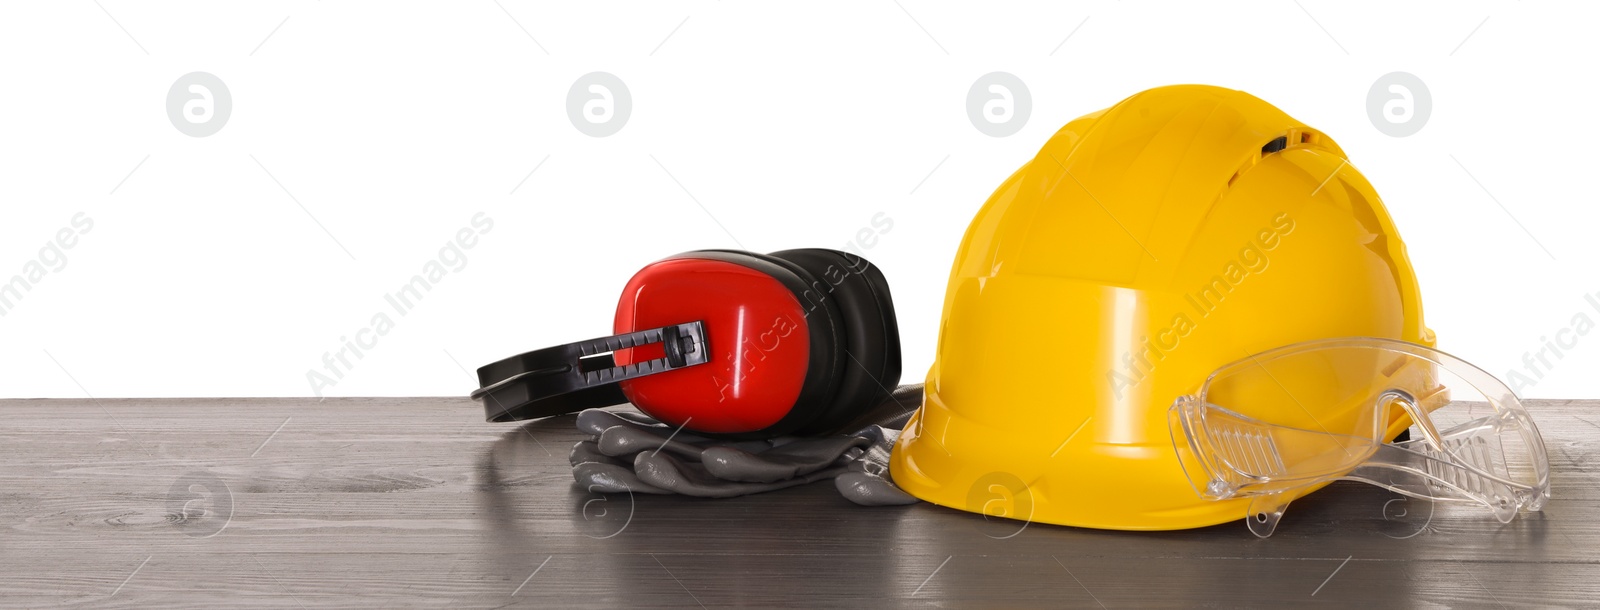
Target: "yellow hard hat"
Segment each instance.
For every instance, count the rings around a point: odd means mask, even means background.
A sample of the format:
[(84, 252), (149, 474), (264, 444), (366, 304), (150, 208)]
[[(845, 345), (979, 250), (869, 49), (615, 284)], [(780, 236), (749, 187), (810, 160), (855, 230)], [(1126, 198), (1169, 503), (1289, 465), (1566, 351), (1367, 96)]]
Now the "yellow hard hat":
[(1219, 367), (1281, 346), (1335, 337), (1370, 337), (1433, 346), (1435, 337), (1423, 324), (1419, 290), (1404, 245), (1376, 192), (1331, 138), (1248, 93), (1209, 86), (1184, 85), (1152, 89), (1066, 124), (1032, 159), (998, 188), (972, 221), (956, 254), (945, 298), (936, 358), (927, 376), (924, 405), (906, 427), (891, 456), (894, 482), (923, 500), (963, 510), (1054, 524), (1141, 531), (1192, 528), (1237, 520), (1247, 513), (1249, 499), (1203, 499), (1185, 475), (1167, 418), (1175, 399), (1193, 392)]

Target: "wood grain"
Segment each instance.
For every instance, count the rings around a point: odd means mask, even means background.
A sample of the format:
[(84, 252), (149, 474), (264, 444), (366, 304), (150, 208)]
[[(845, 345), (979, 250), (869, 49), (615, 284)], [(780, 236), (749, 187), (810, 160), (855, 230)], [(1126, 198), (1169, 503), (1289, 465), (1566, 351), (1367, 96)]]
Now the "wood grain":
[[(849, 504), (825, 484), (730, 500), (592, 494), (572, 484), (565, 453), (579, 437), (569, 416), (521, 424), (484, 424), (477, 404), (457, 398), (359, 399), (0, 400), (0, 605), (212, 608), (223, 604), (268, 607), (729, 607), (1280, 607), (1286, 605), (1397, 607), (1600, 607), (1600, 401), (1531, 401), (1546, 437), (1556, 498), (1545, 511), (1502, 525), (1474, 510), (1430, 506), (1369, 486), (1341, 482), (1294, 504), (1273, 538), (1258, 541), (1239, 523), (1180, 532), (1130, 533), (998, 522), (930, 505), (865, 509)], [(172, 498), (179, 481), (214, 480), (227, 488), (184, 511)]]

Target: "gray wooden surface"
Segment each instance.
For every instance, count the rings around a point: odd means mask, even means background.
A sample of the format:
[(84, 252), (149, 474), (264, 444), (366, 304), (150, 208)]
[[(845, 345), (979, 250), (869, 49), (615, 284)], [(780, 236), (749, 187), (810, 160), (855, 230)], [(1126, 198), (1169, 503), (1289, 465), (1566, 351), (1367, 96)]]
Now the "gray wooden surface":
[(569, 416), (523, 424), (484, 424), (477, 404), (456, 398), (407, 399), (177, 399), (0, 401), (0, 604), (11, 606), (315, 607), (620, 607), (1167, 607), (1600, 607), (1600, 411), (1600, 401), (1541, 401), (1530, 404), (1549, 444), (1555, 499), (1545, 511), (1502, 525), (1477, 511), (1433, 507), (1364, 485), (1342, 482), (1292, 505), (1274, 538), (1257, 540), (1239, 522), (1190, 532), (1130, 533), (999, 522), (931, 505), (869, 509), (848, 504), (827, 484), (724, 501), (653, 496), (605, 497), (574, 487), (565, 456), (578, 435)]

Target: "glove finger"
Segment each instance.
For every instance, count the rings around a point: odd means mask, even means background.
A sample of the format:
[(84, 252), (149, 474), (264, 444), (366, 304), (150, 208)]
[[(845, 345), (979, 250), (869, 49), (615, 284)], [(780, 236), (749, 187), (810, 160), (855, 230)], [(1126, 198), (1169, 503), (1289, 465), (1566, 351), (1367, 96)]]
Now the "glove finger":
[(848, 450), (868, 444), (870, 440), (862, 437), (842, 436), (836, 437), (797, 439), (766, 451), (755, 453), (731, 447), (714, 446), (703, 450), (699, 458), (711, 475), (728, 481), (766, 483), (789, 479), (819, 471), (832, 465)]
[(842, 474), (842, 468), (816, 472), (808, 476), (766, 483), (733, 482), (720, 479), (710, 475), (701, 464), (686, 461), (667, 453), (641, 453), (635, 457), (635, 472), (639, 479), (648, 484), (689, 496), (715, 498), (733, 497), (782, 489), (808, 483)]
[(600, 451), (597, 440), (585, 440), (575, 444), (569, 454), (569, 464), (575, 466), (585, 463), (593, 463), (610, 464), (623, 467), (629, 467), (629, 462), (607, 455)]
[(654, 426), (665, 426), (661, 422), (648, 415), (641, 412), (624, 410), (622, 411), (610, 411), (613, 415), (624, 420), (643, 425)]
[(701, 442), (709, 439), (665, 425), (645, 415), (624, 411), (608, 411), (601, 409), (588, 409), (579, 413), (576, 422), (578, 430), (599, 436), (607, 429), (618, 426), (625, 426), (635, 429), (659, 434), (663, 439), (677, 433), (674, 438), (688, 442)]
[(835, 478), (835, 486), (846, 499), (859, 505), (871, 506), (904, 505), (916, 503), (918, 499), (898, 488), (893, 482), (889, 472), (889, 460), (891, 450), (901, 431), (874, 425), (857, 432), (861, 437), (871, 439), (870, 443), (863, 446), (859, 457), (848, 465), (848, 472)]
[(668, 494), (672, 492), (642, 482), (629, 468), (612, 464), (590, 462), (575, 465), (573, 469), (574, 478), (578, 485), (591, 492), (612, 493), (631, 493)]
[(627, 456), (646, 451), (654, 453), (663, 450), (681, 455), (687, 458), (698, 461), (702, 450), (700, 447), (643, 430), (623, 425), (618, 425), (605, 430), (600, 436), (598, 442), (598, 450), (608, 456)]
[(834, 479), (835, 486), (846, 499), (858, 505), (873, 506), (906, 505), (917, 503), (919, 500), (895, 486), (892, 482), (883, 477), (862, 472), (851, 471), (842, 474)]

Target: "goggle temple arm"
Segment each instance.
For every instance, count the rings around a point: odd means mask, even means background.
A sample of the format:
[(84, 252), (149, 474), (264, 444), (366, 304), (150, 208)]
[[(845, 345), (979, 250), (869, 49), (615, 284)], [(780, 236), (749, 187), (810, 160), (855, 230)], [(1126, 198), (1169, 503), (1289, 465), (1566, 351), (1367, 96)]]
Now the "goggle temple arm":
[[(1380, 446), (1373, 456), (1342, 478), (1376, 485), (1408, 496), (1434, 501), (1477, 504), (1485, 507), (1502, 523), (1509, 523), (1521, 508), (1539, 510), (1547, 494), (1543, 489), (1515, 481), (1506, 463), (1507, 455), (1501, 435), (1509, 431), (1502, 428), (1505, 421), (1519, 419), (1508, 411), (1470, 421), (1443, 432), (1429, 431), (1433, 425), (1421, 426), (1424, 437)], [(1543, 479), (1546, 466), (1536, 462), (1537, 476)], [(1437, 433), (1439, 438), (1428, 438)]]

